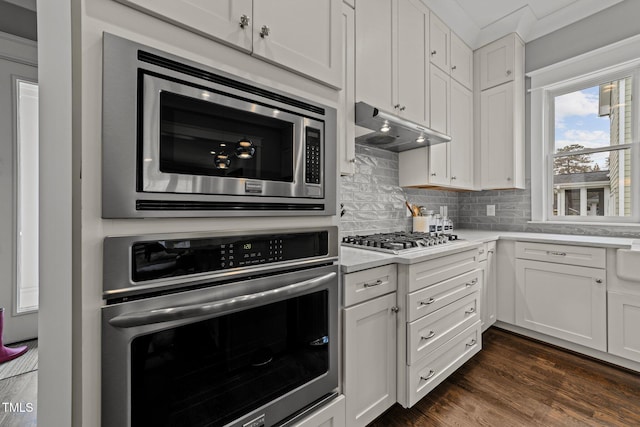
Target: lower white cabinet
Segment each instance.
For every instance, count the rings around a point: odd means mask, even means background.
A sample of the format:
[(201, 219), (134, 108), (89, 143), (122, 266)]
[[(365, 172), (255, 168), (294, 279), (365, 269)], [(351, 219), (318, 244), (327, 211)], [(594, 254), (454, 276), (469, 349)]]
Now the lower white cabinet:
[(482, 308), (481, 315), (483, 332), (496, 322), (497, 304), (496, 261), (496, 241), (485, 243), (481, 249), (485, 255), (480, 257), (479, 264), (483, 272), (484, 281), (483, 281), (481, 302)]
[(515, 321), (516, 325), (601, 351), (607, 351), (607, 330), (606, 273), (605, 269), (530, 260), (526, 259), (516, 259)]
[(348, 427), (365, 426), (396, 402), (396, 311), (396, 291), (344, 309), (343, 327), (344, 347), (344, 365), (343, 382), (346, 399), (346, 418)]
[(611, 354), (640, 362), (640, 295), (630, 294), (610, 291), (608, 294), (608, 352)]
[(345, 397), (341, 395), (329, 403), (301, 420), (293, 425), (295, 427), (346, 427), (345, 412)]

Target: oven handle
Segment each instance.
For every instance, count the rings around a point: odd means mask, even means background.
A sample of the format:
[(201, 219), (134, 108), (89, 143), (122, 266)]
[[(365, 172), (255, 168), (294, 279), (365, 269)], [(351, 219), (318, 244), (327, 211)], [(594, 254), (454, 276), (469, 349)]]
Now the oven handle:
[(222, 300), (190, 305), (164, 308), (124, 314), (114, 317), (108, 321), (110, 325), (120, 328), (128, 328), (152, 324), (216, 314), (224, 314), (233, 312), (252, 305), (263, 304), (280, 300), (284, 297), (294, 295), (322, 285), (338, 276), (334, 271), (325, 275), (303, 281), (267, 291), (239, 296)]

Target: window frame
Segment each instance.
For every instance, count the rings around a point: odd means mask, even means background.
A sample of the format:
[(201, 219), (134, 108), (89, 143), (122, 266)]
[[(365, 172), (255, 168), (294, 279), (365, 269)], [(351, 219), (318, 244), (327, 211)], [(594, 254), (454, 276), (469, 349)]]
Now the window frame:
[[(555, 157), (555, 97), (598, 85), (604, 82), (617, 80), (628, 77), (632, 78), (632, 100), (640, 100), (640, 58), (637, 53), (640, 48), (640, 35), (631, 38), (526, 74), (531, 78), (530, 140), (531, 144), (530, 164), (531, 168), (531, 192), (532, 214), (531, 222), (613, 225), (640, 225), (640, 152), (638, 141), (640, 125), (640, 108), (637, 101), (632, 103), (631, 143), (612, 146), (617, 150), (629, 149), (632, 164), (631, 169), (632, 214), (628, 217), (610, 216), (553, 216), (553, 161)], [(598, 151), (614, 151), (609, 146)]]

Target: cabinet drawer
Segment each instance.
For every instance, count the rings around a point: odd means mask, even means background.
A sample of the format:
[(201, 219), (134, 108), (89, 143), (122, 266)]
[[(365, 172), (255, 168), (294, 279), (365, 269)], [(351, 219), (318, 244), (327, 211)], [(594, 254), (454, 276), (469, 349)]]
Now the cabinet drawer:
[(432, 390), (458, 368), (462, 365), (481, 349), (481, 324), (478, 320), (477, 322), (441, 346), (431, 354), (415, 365), (409, 367), (408, 373), (409, 377), (408, 381), (409, 387), (409, 408)]
[(473, 324), (480, 319), (480, 292), (477, 291), (413, 322), (408, 324), (407, 353), (407, 364), (412, 365)]
[(409, 287), (408, 291), (412, 292), (448, 279), (478, 268), (478, 249), (475, 247), (466, 251), (444, 256), (420, 263), (409, 265), (407, 269)]
[(298, 427), (343, 427), (346, 425), (345, 414), (345, 396), (341, 395), (340, 396), (303, 419), (295, 423), (293, 426)]
[(605, 268), (606, 262), (606, 250), (601, 248), (566, 245), (524, 242), (516, 242), (516, 258), (565, 264), (597, 268)]
[(488, 252), (487, 248), (487, 244), (484, 244), (478, 248), (478, 260), (479, 262), (488, 260), (487, 259)]
[(481, 288), (482, 274), (482, 270), (478, 269), (441, 282), (410, 294), (407, 297), (408, 311), (408, 321), (411, 322), (422, 316), (432, 313), (441, 308), (465, 296), (477, 291)]
[(359, 303), (384, 294), (395, 291), (397, 287), (397, 268), (396, 263), (384, 266), (370, 269), (343, 275), (344, 305), (348, 306)]

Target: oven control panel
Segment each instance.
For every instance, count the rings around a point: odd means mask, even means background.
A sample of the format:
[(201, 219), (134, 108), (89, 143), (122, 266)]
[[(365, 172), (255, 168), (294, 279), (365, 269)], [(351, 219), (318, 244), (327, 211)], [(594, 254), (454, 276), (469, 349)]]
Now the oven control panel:
[(242, 268), (265, 264), (319, 257), (328, 255), (328, 231), (311, 232), (286, 234), (265, 234), (257, 236), (245, 236), (162, 240), (135, 242), (132, 246), (131, 279), (136, 282), (172, 277)]

